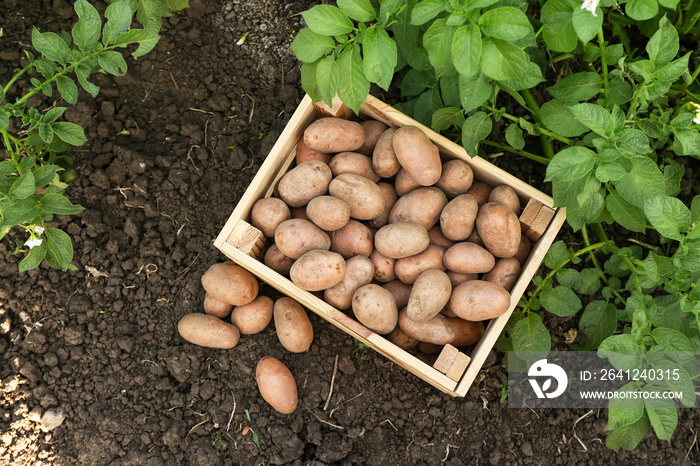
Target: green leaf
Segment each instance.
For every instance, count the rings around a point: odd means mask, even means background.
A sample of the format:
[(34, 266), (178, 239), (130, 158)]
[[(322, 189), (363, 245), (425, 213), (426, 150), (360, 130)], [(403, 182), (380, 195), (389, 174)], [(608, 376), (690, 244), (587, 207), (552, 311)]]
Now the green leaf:
[[(688, 67), (690, 55), (690, 51), (682, 57), (658, 69), (652, 73), (651, 77), (659, 81), (674, 81), (688, 71)], [(663, 90), (660, 94), (661, 95), (665, 94), (669, 89)], [(653, 83), (659, 85), (661, 83)]]
[(580, 271), (581, 283), (576, 290), (577, 294), (582, 294), (589, 295), (597, 292), (600, 287), (600, 279), (604, 277), (604, 275), (600, 269), (596, 268), (588, 268)]
[(677, 426), (678, 420), (678, 415), (676, 407), (672, 399), (663, 398), (663, 390), (656, 387), (648, 386), (644, 386), (643, 391), (649, 393), (655, 393), (654, 397), (648, 397), (644, 399), (644, 403), (647, 415), (654, 430), (658, 438), (670, 442), (671, 437)]
[(425, 126), (430, 126), (434, 112), (444, 107), (443, 106), (440, 97), (440, 92), (437, 86), (427, 90), (416, 99), (412, 117)]
[(9, 126), (9, 116), (6, 111), (2, 108), (0, 108), (0, 126), (3, 130), (7, 130)]
[(605, 96), (606, 100), (609, 105), (621, 105), (630, 101), (633, 96), (632, 86), (621, 78), (616, 77), (611, 79), (605, 90)]
[(674, 128), (679, 128), (679, 129), (688, 127), (692, 124), (695, 117), (695, 113), (688, 111), (683, 111), (683, 109), (680, 113), (671, 120), (670, 125)]
[(579, 146), (575, 146), (564, 149), (556, 154), (547, 167), (547, 175), (544, 181), (575, 181), (586, 177), (594, 168), (596, 156), (595, 152), (587, 148)]
[(628, 202), (636, 207), (643, 208), (643, 201), (653, 197), (665, 195), (665, 181), (662, 173), (654, 161), (644, 156), (629, 159), (632, 161), (632, 167), (629, 173), (627, 174), (616, 183), (616, 188), (619, 194)]
[(78, 95), (78, 90), (77, 86), (73, 80), (65, 76), (58, 76), (55, 81), (59, 92), (63, 98), (67, 102), (74, 106), (77, 101)]
[(678, 198), (663, 195), (644, 200), (643, 205), (644, 212), (651, 225), (662, 235), (668, 238), (677, 240), (679, 241), (683, 239), (683, 234), (690, 226), (690, 211), (686, 205)]
[(0, 161), (0, 175), (10, 175), (16, 173), (16, 171), (15, 164), (10, 160), (6, 160), (4, 161)]
[(338, 71), (338, 67), (333, 57), (329, 55), (319, 60), (316, 70), (316, 81), (322, 100), (326, 102), (329, 106), (332, 106), (332, 101), (337, 93), (339, 77)]
[(629, 17), (637, 21), (644, 21), (653, 18), (658, 12), (658, 4), (657, 0), (630, 0), (626, 5), (625, 12)]
[(679, 155), (695, 155), (700, 154), (700, 132), (695, 129), (674, 129), (673, 132), (675, 139), (673, 146), (674, 152)]
[(39, 203), (39, 208), (44, 212), (61, 215), (70, 215), (77, 214), (85, 209), (79, 205), (73, 205), (63, 194), (55, 193), (53, 194), (47, 194), (42, 197)]
[(75, 146), (81, 146), (87, 141), (82, 128), (76, 124), (65, 122), (57, 122), (53, 124), (53, 131), (55, 135), (68, 144)]
[(441, 74), (445, 67), (451, 51), (452, 43), (455, 31), (455, 27), (445, 25), (445, 19), (438, 19), (428, 28), (423, 37), (423, 46), (428, 53), (429, 60), (437, 75)]
[(572, 21), (573, 27), (578, 37), (584, 45), (595, 37), (602, 26), (604, 14), (600, 8), (596, 8), (596, 15), (594, 15), (588, 10), (580, 8), (576, 8), (573, 10)]
[(301, 67), (301, 83), (304, 90), (312, 99), (315, 102), (323, 100), (321, 94), (317, 80), (316, 74), (318, 62), (312, 63), (303, 63)]
[[(692, 379), (684, 367), (673, 361), (663, 359), (650, 363), (654, 369), (660, 369), (665, 373), (670, 373), (672, 377), (664, 377), (658, 384), (665, 387), (669, 390), (683, 394), (678, 400), (686, 407), (693, 407), (695, 404), (696, 395)], [(673, 375), (674, 373), (678, 375), (677, 380)]]
[(330, 36), (348, 34), (353, 31), (353, 24), (346, 14), (342, 12), (339, 8), (329, 5), (317, 5), (301, 13), (301, 14), (309, 28), (314, 32), (321, 35)]
[(650, 422), (648, 417), (644, 411), (642, 416), (635, 422), (631, 424), (615, 430), (606, 438), (606, 446), (616, 452), (621, 448), (628, 450), (634, 450), (649, 430)]
[(622, 165), (614, 161), (606, 162), (608, 161), (603, 161), (597, 166), (595, 174), (597, 179), (604, 183), (611, 181), (615, 182), (625, 176), (627, 172)]
[(540, 116), (545, 126), (556, 133), (566, 137), (577, 137), (589, 131), (588, 127), (579, 122), (568, 106), (558, 99), (554, 99), (546, 102), (540, 107)]
[(648, 154), (653, 151), (649, 145), (649, 140), (645, 133), (638, 129), (624, 128), (615, 140), (616, 147), (624, 154), (630, 156), (635, 156), (641, 154)]
[(292, 51), (300, 61), (307, 63), (314, 62), (334, 49), (335, 44), (334, 40), (330, 37), (318, 34), (307, 28), (302, 28), (293, 41), (290, 47)]
[(559, 270), (556, 274), (556, 278), (560, 286), (561, 285), (576, 290), (581, 284), (581, 277), (580, 272), (576, 270), (571, 268), (566, 268)]
[(518, 47), (509, 42), (498, 39), (488, 39), (483, 41), (482, 72), (490, 78), (501, 81), (510, 80), (516, 80), (522, 77), (528, 70), (529, 58), (525, 52)]
[[(567, 213), (567, 220), (571, 227), (576, 231), (580, 230), (587, 223), (591, 223), (597, 220), (604, 210), (605, 202), (604, 198), (599, 192), (600, 183), (596, 180), (592, 173), (586, 180), (580, 193), (576, 194), (576, 203), (569, 206)], [(568, 183), (558, 181), (554, 183), (558, 185)], [(560, 190), (556, 190), (558, 196)]]
[(644, 403), (642, 397), (636, 397), (632, 394), (639, 391), (635, 383), (629, 383), (617, 391), (620, 392), (627, 392), (632, 396), (627, 396), (609, 399), (609, 406), (608, 423), (604, 430), (615, 430), (633, 424), (641, 418), (644, 414)]
[(31, 171), (27, 171), (20, 177), (16, 178), (11, 187), (8, 194), (13, 197), (17, 199), (26, 199), (34, 193), (35, 189), (35, 179), (33, 174)]
[(352, 44), (345, 49), (340, 55), (337, 61), (339, 77), (338, 90), (338, 95), (343, 102), (352, 110), (357, 114), (361, 105), (365, 102), (369, 93), (370, 84), (363, 72), (363, 66), (358, 45)]
[(670, 10), (675, 10), (679, 2), (679, 0), (659, 0), (659, 4), (666, 8)]
[(517, 124), (510, 124), (506, 130), (505, 135), (506, 140), (508, 144), (517, 149), (521, 150), (525, 147), (525, 142), (523, 136), (523, 132)]
[(39, 134), (41, 138), (44, 142), (48, 144), (49, 143), (53, 140), (53, 131), (50, 124), (46, 123), (41, 123), (38, 128)]
[(410, 23), (413, 25), (419, 26), (426, 23), (434, 18), (446, 8), (446, 2), (443, 0), (422, 0), (415, 5), (412, 10)]
[[(427, 51), (423, 47), (419, 28), (410, 24), (408, 9), (405, 9), (397, 15), (401, 22), (392, 25), (392, 30), (399, 52), (406, 60), (412, 69), (423, 71), (433, 70), (428, 57)], [(385, 3), (381, 5), (384, 8)]]
[(519, 352), (549, 352), (551, 348), (551, 338), (549, 332), (542, 322), (540, 316), (534, 312), (530, 312), (527, 317), (516, 322), (511, 334), (513, 345), (513, 350)]
[(609, 112), (603, 107), (595, 104), (587, 103), (582, 103), (570, 107), (570, 109), (579, 122), (586, 126), (593, 131), (602, 136), (612, 136), (614, 130), (614, 126), (612, 118)]
[(75, 69), (75, 72), (79, 82), (83, 88), (95, 98), (99, 92), (99, 87), (95, 85), (87, 80), (90, 74), (90, 70), (86, 67), (82, 65), (78, 65)]
[(452, 76), (442, 76), (439, 81), (439, 85), (440, 93), (444, 106), (455, 107), (459, 107), (460, 105), (459, 73)]
[[(585, 342), (581, 344), (575, 343), (571, 345), (572, 349), (579, 351), (590, 351), (595, 349), (607, 338), (613, 335), (617, 326), (617, 310), (614, 305), (601, 300), (597, 300), (589, 303), (586, 307), (580, 318), (579, 327), (582, 332), (587, 338)], [(592, 270), (600, 271), (597, 269), (587, 269)]]
[(102, 32), (102, 43), (106, 46), (112, 44), (119, 35), (127, 31), (131, 25), (133, 12), (129, 1), (121, 0), (123, 1), (114, 1), (105, 9), (105, 17), (107, 20)]
[(79, 18), (79, 20), (73, 28), (72, 33), (73, 40), (76, 46), (84, 52), (90, 51), (100, 38), (102, 29), (102, 22), (99, 14), (95, 8), (86, 0), (77, 0), (73, 6)]
[(151, 51), (155, 46), (160, 38), (160, 36), (154, 30), (148, 29), (131, 29), (119, 35), (115, 40), (114, 45), (122, 47), (132, 43), (138, 43), (139, 45), (136, 51), (132, 55), (135, 57), (140, 57)]
[(639, 207), (633, 205), (624, 200), (613, 187), (610, 192), (606, 198), (606, 207), (615, 221), (625, 228), (631, 231), (645, 233), (646, 221), (644, 215)]
[(465, 112), (470, 112), (476, 109), (488, 101), (492, 93), (492, 87), (487, 76), (483, 74), (473, 77), (467, 77), (460, 74), (459, 79), (459, 88), (460, 100), (462, 107)]
[(492, 122), (490, 118), (486, 113), (479, 111), (465, 120), (462, 129), (462, 145), (470, 156), (473, 157), (477, 155), (477, 149), (478, 143), (489, 135), (492, 129)]
[(123, 76), (127, 70), (127, 65), (121, 53), (114, 51), (105, 51), (98, 56), (98, 62), (101, 68), (110, 74), (117, 76)]
[(569, 52), (573, 51), (578, 43), (578, 37), (573, 25), (573, 10), (581, 7), (572, 0), (548, 0), (542, 7), (541, 16), (541, 20), (543, 24), (543, 37), (546, 44), (550, 50), (560, 52)]
[(468, 24), (457, 29), (452, 42), (451, 49), (453, 63), (458, 72), (466, 77), (478, 76), (479, 72), (479, 67), (482, 51), (482, 42), (481, 33), (478, 27), (473, 24)]
[(53, 179), (55, 175), (60, 168), (58, 165), (46, 165), (37, 168), (33, 173), (35, 181), (35, 188), (39, 188), (48, 185)]
[(543, 289), (540, 294), (540, 302), (545, 309), (550, 312), (561, 317), (566, 317), (575, 315), (582, 307), (581, 301), (571, 288), (562, 285), (555, 287), (551, 290)]
[(603, 80), (597, 72), (579, 72), (561, 80), (554, 85), (546, 88), (552, 96), (563, 101), (572, 101), (579, 102), (588, 100), (599, 94), (602, 90), (602, 86)]
[(66, 107), (53, 107), (46, 112), (43, 117), (42, 120), (43, 123), (52, 123), (62, 116), (67, 109)]
[[(671, 23), (665, 15), (659, 22), (658, 30), (654, 34), (647, 43), (646, 50), (652, 63), (658, 68), (668, 63), (675, 58), (679, 49), (679, 38), (677, 30)], [(640, 3), (652, 5), (652, 3), (656, 5), (656, 0), (648, 0)], [(637, 20), (648, 19), (656, 14), (655, 10), (652, 16), (645, 18), (636, 18), (630, 14), (632, 18)], [(630, 3), (627, 4), (627, 11), (631, 7)]]
[(337, 0), (337, 4), (341, 11), (353, 19), (362, 22), (368, 22), (376, 19), (377, 17), (376, 11), (369, 0)]
[(439, 108), (432, 116), (431, 128), (437, 132), (441, 132), (453, 126), (456, 126), (461, 128), (465, 120), (462, 109), (455, 107)]
[(512, 42), (524, 37), (534, 31), (525, 13), (513, 7), (502, 7), (486, 11), (481, 16), (478, 23), (480, 28), (484, 35), (493, 38), (501, 39)]
[(73, 247), (69, 235), (62, 231), (62, 230), (50, 228), (46, 228), (44, 233), (48, 249), (46, 256), (47, 263), (52, 267), (64, 270), (64, 271), (68, 269), (73, 258)]
[(435, 78), (431, 73), (425, 71), (421, 71), (411, 68), (405, 75), (401, 82), (400, 86), (402, 97), (407, 97), (419, 95), (429, 86), (433, 85)]
[(3, 87), (1, 85), (0, 88), (0, 101), (1, 103), (3, 99), (4, 101), (5, 96), (5, 92)]
[(363, 67), (364, 73), (368, 80), (375, 83), (380, 87), (388, 91), (390, 85), (393, 78), (395, 68), (397, 61), (397, 48), (396, 43), (392, 40), (384, 29), (377, 28), (367, 30), (363, 43), (363, 50), (364, 54)]
[(51, 32), (42, 33), (34, 27), (32, 30), (32, 46), (46, 58), (64, 65), (66, 64), (70, 55), (70, 49), (59, 35)]
[(638, 344), (633, 336), (629, 334), (621, 334), (617, 335), (613, 335), (605, 339), (600, 345), (598, 349), (598, 356), (602, 358), (608, 358), (611, 364), (618, 370), (632, 370), (640, 367), (642, 359), (642, 354), (643, 348)]
[(688, 337), (679, 331), (669, 328), (656, 328), (650, 333), (657, 345), (653, 347), (655, 351), (662, 351), (667, 353), (672, 352), (692, 352), (693, 348)]
[(29, 250), (29, 253), (25, 257), (19, 264), (18, 268), (20, 273), (33, 269), (39, 266), (46, 255), (47, 251), (47, 242), (43, 240), (40, 245), (35, 246)]
[(700, 219), (700, 194), (698, 194), (693, 199), (692, 198), (690, 212), (691, 210), (691, 222), (693, 223), (697, 223)]

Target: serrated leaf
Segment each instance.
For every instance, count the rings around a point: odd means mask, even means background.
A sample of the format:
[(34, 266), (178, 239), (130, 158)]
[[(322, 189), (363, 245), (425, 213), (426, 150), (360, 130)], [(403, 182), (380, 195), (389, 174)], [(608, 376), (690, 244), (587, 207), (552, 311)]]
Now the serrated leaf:
[(73, 43), (81, 50), (85, 52), (90, 51), (100, 38), (102, 27), (102, 22), (99, 14), (95, 8), (86, 0), (77, 0), (73, 6), (79, 18), (72, 31)]
[(475, 77), (468, 77), (461, 75), (459, 77), (459, 88), (460, 100), (462, 107), (465, 112), (470, 112), (476, 109), (488, 101), (492, 93), (492, 87), (487, 76), (481, 74)]
[(59, 92), (63, 98), (67, 102), (73, 105), (77, 102), (78, 94), (78, 90), (77, 86), (73, 80), (65, 76), (58, 76), (55, 81)]
[(353, 31), (353, 26), (352, 22), (345, 13), (335, 6), (327, 5), (317, 5), (301, 13), (301, 14), (309, 28), (314, 32), (321, 35), (330, 36), (348, 34)]
[[(590, 351), (596, 349), (605, 339), (614, 334), (617, 326), (617, 310), (614, 305), (601, 300), (597, 300), (589, 303), (586, 307), (580, 318), (579, 325), (580, 330), (587, 338), (585, 342), (581, 344), (576, 343), (571, 345), (572, 349), (579, 351)], [(598, 269), (589, 269), (594, 270), (598, 271)]]
[(690, 225), (690, 211), (686, 205), (678, 198), (663, 195), (644, 200), (643, 205), (644, 213), (652, 226), (662, 235), (668, 238), (680, 241), (683, 237), (682, 233), (686, 231)]
[(64, 65), (66, 64), (70, 55), (70, 49), (59, 35), (51, 32), (42, 33), (34, 27), (32, 30), (32, 46), (46, 58)]
[(79, 126), (75, 124), (67, 122), (57, 122), (53, 124), (53, 131), (55, 135), (68, 144), (75, 146), (81, 146), (87, 141), (83, 129)]
[[(657, 30), (647, 43), (646, 50), (650, 60), (656, 67), (660, 67), (670, 62), (677, 55), (679, 48), (679, 38), (677, 30), (671, 23), (665, 15), (659, 22)], [(657, 1), (647, 0), (642, 3), (656, 4)], [(630, 15), (634, 19), (649, 19), (647, 18), (636, 18)], [(629, 2), (626, 9), (630, 8)], [(652, 16), (657, 13), (654, 11)], [(640, 1), (638, 0), (630, 0), (633, 1)]]
[(363, 71), (363, 66), (358, 45), (352, 44), (345, 49), (338, 58), (337, 62), (339, 75), (338, 92), (338, 96), (354, 113), (359, 114), (359, 108), (365, 101), (369, 93), (370, 84)]
[(42, 243), (30, 249), (29, 252), (22, 261), (19, 262), (18, 268), (20, 273), (33, 269), (39, 266), (44, 258), (47, 252), (47, 242), (42, 240)]
[(517, 124), (510, 124), (506, 130), (505, 136), (507, 143), (516, 149), (521, 150), (525, 147), (525, 142), (523, 136), (523, 132)]
[(606, 207), (615, 221), (628, 230), (643, 233), (645, 232), (646, 222), (644, 215), (640, 208), (633, 205), (624, 200), (617, 192), (613, 187), (606, 198)]
[(363, 65), (364, 74), (369, 81), (376, 83), (380, 87), (388, 91), (390, 85), (393, 78), (395, 68), (397, 61), (397, 47), (395, 43), (389, 36), (385, 29), (378, 28), (368, 29), (363, 42), (363, 50), (364, 54)]
[(513, 42), (524, 37), (534, 31), (525, 13), (513, 7), (502, 7), (486, 11), (479, 18), (479, 27), (485, 36)]
[(415, 5), (411, 11), (411, 24), (417, 26), (424, 24), (436, 17), (440, 13), (446, 9), (446, 2), (443, 0), (422, 0)]
[(337, 0), (338, 7), (347, 15), (354, 20), (362, 22), (368, 22), (377, 18), (376, 11), (369, 0)]
[(628, 450), (634, 450), (648, 431), (650, 426), (650, 422), (646, 413), (644, 413), (636, 422), (615, 430), (606, 438), (606, 446), (616, 452), (621, 448)]
[(26, 199), (34, 193), (35, 189), (35, 179), (33, 173), (30, 171), (26, 171), (23, 175), (15, 179), (10, 188), (8, 194), (16, 199)]
[(547, 128), (556, 133), (566, 137), (577, 137), (589, 131), (588, 127), (579, 122), (568, 106), (558, 99), (554, 99), (546, 102), (540, 107), (540, 115), (543, 122)]
[(98, 57), (98, 62), (100, 67), (106, 71), (106, 72), (115, 76), (123, 76), (127, 70), (127, 65), (121, 53), (114, 51), (104, 51)]
[(314, 62), (334, 49), (335, 43), (333, 38), (315, 33), (310, 28), (302, 28), (294, 39), (290, 47), (292, 51), (300, 61), (308, 63)]
[(64, 271), (68, 269), (73, 258), (73, 247), (69, 236), (61, 230), (52, 228), (46, 228), (44, 234), (46, 239), (47, 247), (46, 261), (52, 267), (64, 270)]
[(603, 80), (597, 72), (579, 72), (561, 80), (554, 85), (546, 88), (552, 96), (563, 101), (572, 101), (579, 102), (591, 99), (602, 91), (602, 86)]
[(472, 23), (458, 28), (455, 33), (451, 47), (452, 60), (455, 67), (460, 74), (466, 77), (478, 76), (479, 71), (479, 67), (482, 51), (482, 42), (481, 33), (478, 27)]
[(119, 35), (127, 31), (131, 25), (133, 12), (129, 1), (114, 1), (105, 9), (105, 17), (107, 20), (102, 32), (102, 43), (106, 46), (113, 43)]
[(586, 9), (580, 8), (574, 8), (572, 16), (572, 21), (573, 27), (580, 41), (584, 44), (591, 40), (595, 37), (602, 26), (604, 14), (601, 9), (597, 7), (595, 15)]
[(492, 122), (490, 117), (485, 113), (480, 111), (469, 117), (465, 121), (462, 127), (462, 145), (470, 156), (473, 157), (477, 155), (477, 151), (478, 143), (489, 135), (492, 129)]

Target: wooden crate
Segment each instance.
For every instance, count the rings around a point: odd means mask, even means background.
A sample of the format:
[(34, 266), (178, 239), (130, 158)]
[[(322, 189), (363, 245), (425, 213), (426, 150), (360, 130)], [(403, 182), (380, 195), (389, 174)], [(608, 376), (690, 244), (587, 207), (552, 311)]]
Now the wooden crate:
[(258, 199), (272, 196), (280, 179), (295, 161), (295, 147), (307, 126), (321, 116), (356, 117), (338, 100), (331, 109), (322, 103), (314, 105), (307, 94), (302, 101), (215, 241), (215, 245), (229, 258), (250, 271), (262, 280), (298, 302), (334, 325), (442, 391), (455, 396), (465, 396), (491, 350), (565, 220), (565, 210), (553, 208), (553, 199), (479, 157), (471, 158), (463, 148), (372, 96), (362, 105), (359, 116), (363, 119), (375, 119), (394, 126), (412, 125), (421, 128), (439, 149), (444, 161), (455, 158), (464, 160), (472, 167), (475, 179), (493, 185), (507, 184), (516, 190), (523, 206), (531, 205), (528, 214), (533, 218), (525, 219), (522, 230), (532, 238), (538, 238), (522, 270), (521, 276), (511, 291), (511, 306), (505, 314), (489, 322), (484, 336), (467, 357), (463, 353), (446, 355), (455, 362), (443, 373), (385, 339), (312, 294), (298, 287), (290, 280), (267, 267), (261, 260), (268, 243), (260, 231), (249, 224), (251, 208)]

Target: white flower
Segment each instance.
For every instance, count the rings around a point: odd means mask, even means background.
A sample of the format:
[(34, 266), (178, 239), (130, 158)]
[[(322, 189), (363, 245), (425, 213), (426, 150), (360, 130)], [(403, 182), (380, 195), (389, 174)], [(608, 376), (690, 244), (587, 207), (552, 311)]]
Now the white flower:
[(589, 11), (594, 15), (592, 16), (597, 16), (596, 13), (596, 9), (599, 2), (599, 0), (584, 0), (583, 5), (582, 3), (581, 9), (585, 9)]
[(30, 248), (30, 249), (36, 246), (38, 246), (42, 244), (43, 240), (39, 238), (31, 238), (25, 242), (24, 245)]
[(694, 102), (691, 102), (691, 109), (695, 111), (695, 116), (693, 120), (693, 123), (700, 125), (700, 105)]
[(43, 227), (39, 226), (35, 226), (33, 231), (40, 235), (44, 233), (45, 229)]

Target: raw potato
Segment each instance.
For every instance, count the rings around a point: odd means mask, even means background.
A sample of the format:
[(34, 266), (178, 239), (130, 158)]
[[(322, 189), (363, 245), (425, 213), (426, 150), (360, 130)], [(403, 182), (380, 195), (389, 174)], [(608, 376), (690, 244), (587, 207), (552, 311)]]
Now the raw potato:
[(482, 321), (477, 322), (469, 321), (455, 317), (447, 317), (448, 322), (450, 323), (455, 330), (456, 335), (454, 340), (450, 344), (456, 347), (460, 347), (473, 345), (479, 341), (483, 336), (485, 331), (484, 324)]
[(451, 309), (457, 316), (466, 320), (475, 321), (481, 321), (498, 317), (506, 312), (510, 306), (510, 296), (509, 292), (499, 285), (490, 282), (479, 280), (467, 281), (457, 286), (453, 291), (449, 304)]
[(291, 352), (298, 353), (307, 351), (310, 347), (313, 341), (314, 334), (312, 325), (305, 310), (299, 303), (292, 299), (287, 297), (279, 298), (275, 303), (273, 311), (275, 327), (279, 340), (283, 347)]
[(531, 243), (529, 239), (526, 235), (521, 234), (521, 238), (519, 248), (514, 257), (520, 262), (521, 266), (525, 263), (530, 254), (531, 248)]
[(449, 202), (443, 209), (440, 215), (440, 224), (441, 230), (445, 237), (453, 241), (462, 241), (468, 238), (474, 229), (475, 223), (479, 208), (479, 206), (475, 198), (467, 193), (456, 197)]
[(473, 172), (469, 164), (462, 160), (458, 159), (454, 159), (443, 164), (442, 174), (437, 183), (437, 187), (443, 191), (450, 200), (467, 192), (473, 184)]
[(361, 220), (370, 220), (380, 216), (384, 209), (384, 199), (381, 188), (377, 184), (362, 176), (351, 173), (345, 173), (336, 177), (330, 182), (329, 191), (331, 195), (343, 200), (349, 205), (351, 213), (351, 217)]
[(384, 208), (382, 213), (377, 217), (368, 222), (369, 226), (376, 229), (380, 228), (388, 223), (388, 220), (391, 210), (398, 199), (394, 186), (385, 182), (380, 182), (376, 184), (380, 187), (384, 201)]
[(484, 280), (498, 284), (510, 292), (520, 275), (521, 269), (520, 262), (515, 258), (508, 258), (506, 259), (498, 259), (493, 269), (483, 277)]
[(478, 245), (484, 247), (484, 243), (479, 235), (478, 230), (475, 228), (472, 232), (472, 233), (467, 239), (467, 241)]
[(269, 356), (264, 356), (258, 363), (256, 367), (256, 379), (260, 393), (264, 400), (274, 409), (282, 414), (290, 414), (294, 412), (298, 404), (298, 397), (297, 386), (293, 376), (287, 367), (276, 358)]
[(395, 269), (394, 269), (396, 261), (383, 255), (375, 249), (372, 252), (369, 257), (374, 267), (374, 279), (383, 283), (392, 281), (396, 279)]
[(307, 127), (304, 132), (303, 141), (311, 148), (318, 151), (328, 153), (335, 153), (349, 151), (355, 151), (363, 146), (365, 139), (365, 132), (363, 128), (359, 123), (339, 118), (325, 117), (317, 120)]
[(432, 142), (420, 128), (406, 125), (395, 131), (392, 144), (397, 158), (401, 165), (417, 183), (423, 186), (429, 186), (435, 184), (440, 178), (442, 171), (442, 164), (438, 148)]
[(443, 271), (436, 269), (432, 269), (424, 272), (417, 278), (413, 286), (409, 299), (407, 310), (408, 317), (417, 322), (426, 322), (438, 314), (442, 310), (449, 300), (452, 290), (452, 288), (449, 277)]
[(408, 222), (413, 222), (421, 224), (428, 230), (430, 229), (439, 221), (441, 212), (448, 202), (446, 196), (440, 189), (433, 187), (421, 187), (399, 198), (394, 205), (391, 211), (388, 219), (389, 223)]
[(433, 244), (442, 248), (446, 250), (447, 249), (456, 243), (456, 242), (449, 239), (444, 236), (439, 225), (436, 225), (428, 231), (429, 236), (430, 240), (430, 244)]
[(402, 309), (407, 306), (412, 286), (404, 283), (398, 280), (394, 280), (385, 284), (381, 286), (387, 290), (391, 292), (395, 299), (398, 309)]
[(438, 353), (443, 349), (443, 345), (437, 345), (432, 343), (424, 342), (420, 342), (418, 346), (419, 351), (420, 351), (425, 354), (429, 355), (433, 355)]
[(278, 184), (278, 190), (280, 198), (291, 207), (302, 207), (315, 197), (326, 194), (333, 176), (331, 170), (326, 163), (316, 160), (311, 160), (298, 165), (285, 174), (280, 180)]
[(206, 292), (205, 297), (203, 304), (204, 312), (207, 314), (215, 316), (220, 318), (224, 318), (228, 316), (232, 311), (234, 306), (219, 300), (207, 293)]
[(455, 330), (449, 323), (445, 317), (439, 314), (432, 318), (426, 322), (416, 322), (409, 317), (406, 308), (399, 313), (398, 326), (409, 336), (423, 342), (432, 343), (438, 345), (444, 345), (449, 343), (455, 339)]
[(368, 328), (379, 334), (388, 334), (396, 327), (398, 318), (398, 311), (395, 300), (392, 293), (378, 285), (374, 284), (368, 284), (357, 289), (354, 294), (352, 300), (352, 309), (358, 321)]
[(488, 199), (489, 202), (496, 202), (505, 205), (511, 209), (517, 217), (521, 213), (520, 200), (515, 190), (511, 187), (507, 185), (500, 185), (493, 188)]
[(354, 173), (364, 177), (374, 182), (378, 182), (380, 180), (380, 176), (372, 169), (372, 162), (370, 158), (362, 154), (355, 152), (342, 152), (335, 155), (329, 164), (334, 177), (344, 173)]
[(276, 245), (283, 254), (293, 259), (297, 259), (310, 250), (319, 249), (329, 250), (331, 245), (331, 240), (327, 233), (326, 233), (310, 221), (301, 219), (290, 219), (280, 224), (276, 230), (274, 236)]
[(309, 220), (307, 215), (306, 214), (306, 206), (301, 206), (303, 207), (293, 207), (290, 209), (291, 213), (291, 218), (294, 219), (298, 219)]
[(445, 267), (451, 271), (464, 274), (481, 273), (486, 273), (492, 270), (495, 264), (495, 258), (489, 251), (476, 244), (468, 242), (460, 242), (451, 247), (445, 252), (443, 260)]
[(402, 282), (408, 284), (413, 284), (419, 276), (424, 272), (431, 269), (438, 269), (444, 271), (445, 267), (443, 263), (443, 259), (445, 250), (438, 246), (431, 244), (424, 251), (418, 254), (397, 260), (394, 269), (397, 278)]
[(247, 304), (253, 300), (258, 294), (258, 284), (256, 279), (250, 272), (230, 261), (223, 263), (219, 263), (212, 265), (202, 277), (201, 282), (205, 291), (217, 299), (234, 306)]
[(473, 196), (477, 201), (480, 207), (487, 203), (490, 194), (493, 188), (486, 183), (481, 182), (473, 183), (467, 193)]
[(295, 161), (297, 166), (304, 162), (312, 160), (317, 160), (327, 164), (329, 163), (332, 157), (332, 154), (325, 153), (313, 150), (306, 144), (301, 139), (296, 147), (296, 152)]
[(380, 121), (376, 120), (368, 120), (360, 122), (360, 124), (365, 132), (365, 140), (363, 146), (359, 148), (356, 152), (368, 156), (372, 156), (373, 152), (380, 137), (387, 129), (387, 125)]
[(375, 236), (375, 246), (378, 251), (385, 256), (395, 259), (411, 256), (419, 253), (425, 250), (429, 245), (429, 237), (426, 229), (421, 224), (410, 222), (404, 222), (400, 223), (391, 223), (379, 229)]
[(229, 349), (234, 347), (238, 343), (240, 336), (239, 329), (233, 325), (227, 323), (215, 316), (206, 314), (196, 313), (192, 313), (184, 316), (178, 323), (178, 330), (181, 336), (189, 342), (199, 346), (222, 349)]
[(369, 256), (374, 249), (373, 242), (373, 232), (364, 224), (351, 218), (344, 227), (331, 233), (331, 245), (330, 250), (339, 253), (343, 258), (348, 259), (357, 255)]
[(273, 300), (266, 296), (259, 296), (249, 304), (235, 307), (231, 316), (231, 323), (237, 327), (242, 334), (255, 334), (264, 330), (271, 320), (273, 315)]
[(311, 200), (306, 207), (306, 217), (324, 231), (335, 231), (345, 226), (348, 222), (350, 218), (350, 209), (346, 202), (332, 196), (320, 196)]
[(375, 172), (380, 176), (384, 178), (389, 178), (393, 176), (402, 168), (396, 156), (392, 145), (394, 132), (399, 128), (395, 127), (391, 127), (382, 133), (377, 142), (372, 155), (372, 166)]
[(390, 342), (402, 349), (407, 350), (415, 349), (420, 342), (416, 339), (409, 336), (398, 326), (392, 331), (386, 337)]
[(480, 208), (476, 221), (476, 226), (480, 236), (486, 248), (495, 256), (501, 258), (506, 258), (513, 257), (517, 252), (520, 246), (521, 234), (521, 228), (519, 220), (512, 210), (505, 205), (489, 202)]
[(344, 278), (346, 271), (346, 266), (345, 261), (341, 255), (334, 252), (323, 250), (312, 250), (300, 257), (292, 266), (290, 270), (290, 279), (299, 287), (308, 291), (321, 291), (336, 285)]
[(272, 244), (267, 250), (264, 257), (264, 263), (274, 271), (282, 275), (288, 275), (289, 271), (295, 260), (283, 254), (279, 249), (276, 244)]
[(462, 283), (469, 280), (478, 280), (478, 273), (464, 274), (455, 272), (447, 270), (446, 272), (451, 282), (453, 288)]
[(412, 191), (421, 187), (421, 185), (416, 182), (404, 168), (401, 168), (396, 175), (394, 184), (396, 192), (398, 196), (403, 196)]
[(258, 200), (254, 205), (251, 212), (251, 224), (262, 232), (266, 237), (270, 238), (274, 237), (275, 230), (280, 223), (291, 218), (291, 213), (289, 208), (280, 198), (264, 198)]
[(355, 256), (346, 261), (346, 272), (345, 276), (341, 282), (334, 286), (325, 290), (324, 295), (324, 300), (329, 304), (341, 310), (345, 310), (350, 309), (355, 291), (362, 286), (370, 284), (374, 276), (374, 266), (371, 260), (365, 256)]

